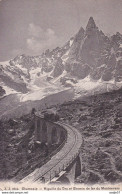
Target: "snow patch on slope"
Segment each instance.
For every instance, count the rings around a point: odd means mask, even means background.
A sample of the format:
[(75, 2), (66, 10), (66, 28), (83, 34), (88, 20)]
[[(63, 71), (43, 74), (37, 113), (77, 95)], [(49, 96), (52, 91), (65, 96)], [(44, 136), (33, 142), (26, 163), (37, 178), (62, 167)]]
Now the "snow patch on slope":
[(65, 64), (69, 57), (68, 54), (69, 54), (69, 50), (62, 56), (61, 60), (62, 58), (63, 64)]
[(23, 73), (27, 74), (27, 69), (23, 67), (19, 64), (16, 64), (16, 68), (17, 66)]
[(61, 91), (67, 90), (67, 89), (60, 87), (62, 88), (56, 87), (55, 85), (52, 87), (42, 88), (28, 93), (26, 94), (22, 94), (20, 97), (20, 102), (30, 101), (29, 100), (31, 101), (40, 100), (47, 96), (51, 94), (53, 94), (57, 93)]
[(72, 45), (74, 40), (70, 40), (70, 48)]
[(55, 78), (51, 81), (51, 83), (55, 83), (61, 80), (59, 79), (63, 77), (66, 76), (67, 73), (66, 70), (64, 70), (61, 75)]
[(122, 44), (120, 44), (120, 48), (122, 48)]
[(87, 76), (87, 77), (83, 79), (78, 81), (79, 82), (75, 84), (77, 85), (75, 85), (77, 89), (90, 90), (94, 89), (96, 87), (101, 83), (97, 81), (92, 81), (90, 78), (90, 76)]
[(30, 71), (31, 82), (32, 84), (37, 76), (37, 73), (41, 73), (41, 69), (38, 67), (39, 68), (34, 69), (36, 68), (32, 68)]
[(25, 94), (21, 95), (20, 100), (20, 102), (23, 102), (31, 100), (31, 101), (40, 100), (44, 97), (45, 97), (45, 96), (42, 89), (38, 90), (34, 90), (36, 91), (32, 92)]
[(10, 61), (2, 61), (4, 62), (0, 62), (0, 65), (3, 65), (4, 67), (10, 65), (9, 62)]
[(7, 86), (6, 87), (2, 81), (1, 86), (2, 86), (6, 93), (4, 96), (11, 94), (13, 94), (18, 93), (18, 92), (11, 88)]

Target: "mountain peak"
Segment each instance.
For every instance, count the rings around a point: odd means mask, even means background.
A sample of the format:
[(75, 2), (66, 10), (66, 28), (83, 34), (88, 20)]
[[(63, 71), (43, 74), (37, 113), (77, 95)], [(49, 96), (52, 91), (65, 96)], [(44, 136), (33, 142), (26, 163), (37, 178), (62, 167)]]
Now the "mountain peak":
[(94, 21), (93, 17), (90, 17), (88, 23), (86, 27), (86, 30), (94, 28), (96, 28), (96, 25)]
[(82, 36), (84, 33), (84, 29), (81, 27), (76, 36)]

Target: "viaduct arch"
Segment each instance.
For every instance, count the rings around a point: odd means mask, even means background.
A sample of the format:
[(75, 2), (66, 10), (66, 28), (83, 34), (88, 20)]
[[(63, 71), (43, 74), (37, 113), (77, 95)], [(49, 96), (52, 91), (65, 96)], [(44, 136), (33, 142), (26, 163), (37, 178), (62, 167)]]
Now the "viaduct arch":
[(42, 116), (37, 116), (36, 114), (35, 119), (35, 140), (36, 142), (45, 143), (48, 145), (52, 144), (56, 144), (60, 143), (62, 136), (63, 132), (64, 134), (64, 129), (56, 124), (57, 123), (54, 123), (48, 120), (48, 121), (43, 118)]

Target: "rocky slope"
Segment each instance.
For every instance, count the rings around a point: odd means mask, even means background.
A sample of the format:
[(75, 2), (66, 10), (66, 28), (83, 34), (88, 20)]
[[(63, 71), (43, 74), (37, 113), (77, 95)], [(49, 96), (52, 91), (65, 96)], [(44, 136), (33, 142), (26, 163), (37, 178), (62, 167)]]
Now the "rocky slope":
[(77, 34), (74, 39), (74, 41), (69, 53), (69, 57), (67, 61), (67, 65), (71, 66), (69, 69), (72, 75), (76, 76), (82, 79), (89, 75), (93, 79), (97, 80), (101, 79), (105, 81), (108, 81), (112, 79), (115, 79), (115, 81), (121, 81), (122, 77), (122, 72), (117, 73), (120, 68), (122, 52), (122, 35), (118, 33), (115, 35), (109, 38), (105, 36), (103, 32), (99, 30), (94, 21), (92, 17), (90, 17), (85, 31), (82, 27), (80, 30)]
[[(0, 135), (1, 133), (0, 140), (0, 179), (1, 181), (6, 180), (16, 181), (20, 180), (35, 170), (35, 169), (40, 167), (51, 158), (49, 156), (50, 154), (54, 155), (54, 151), (59, 147), (62, 142), (62, 140), (60, 143), (51, 145), (48, 147), (44, 144), (39, 144), (35, 143), (34, 126), (34, 120), (33, 115), (29, 114), (21, 117), (15, 120), (16, 119), (11, 119), (6, 122), (4, 121), (0, 121)], [(64, 136), (62, 136), (63, 140)]]
[(0, 86), (0, 96), (3, 96), (5, 94), (5, 90)]
[(101, 183), (120, 183), (122, 180), (122, 135), (121, 131), (122, 127), (121, 118), (121, 106), (120, 104), (122, 100), (122, 88), (121, 90), (96, 95), (62, 104), (61, 106), (57, 106), (57, 113), (59, 114), (60, 118), (63, 122), (69, 123), (71, 125), (76, 127), (81, 133), (84, 141), (81, 149), (82, 159), (82, 175), (75, 181), (78, 183), (90, 184)]

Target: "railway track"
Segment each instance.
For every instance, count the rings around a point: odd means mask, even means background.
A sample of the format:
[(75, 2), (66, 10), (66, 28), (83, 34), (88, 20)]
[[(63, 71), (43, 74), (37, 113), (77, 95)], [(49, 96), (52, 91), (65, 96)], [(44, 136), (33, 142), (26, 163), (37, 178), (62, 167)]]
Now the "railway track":
[(49, 161), (41, 167), (37, 169), (32, 173), (20, 181), (20, 183), (25, 182), (41, 182), (42, 176), (45, 180), (45, 182), (49, 182), (57, 175), (62, 171), (64, 171), (73, 161), (77, 156), (79, 153), (82, 142), (82, 138), (80, 133), (73, 127), (63, 123), (59, 122), (55, 123), (63, 127), (67, 132), (67, 141), (64, 145), (62, 149), (56, 154), (52, 157), (50, 161)]
[[(73, 131), (71, 127), (70, 128), (73, 132), (75, 136), (75, 141), (73, 143), (72, 147), (71, 146), (70, 151), (69, 149), (67, 153), (65, 153), (65, 155), (61, 157), (59, 161), (58, 161), (56, 165), (55, 163), (55, 165), (46, 171), (42, 176), (37, 178), (35, 181), (36, 182), (37, 181), (38, 183), (38, 180), (42, 177), (43, 177), (55, 167), (57, 166), (57, 164), (58, 164), (64, 159), (69, 152), (70, 154), (70, 152), (72, 148), (73, 146), (74, 148), (75, 142), (76, 144), (77, 137), (76, 133)], [(64, 168), (62, 168), (62, 170), (65, 170), (65, 167), (64, 167), (63, 166), (65, 165), (61, 166)], [(63, 124), (63, 126), (68, 126), (65, 124)], [(51, 177), (53, 178), (56, 176)]]

